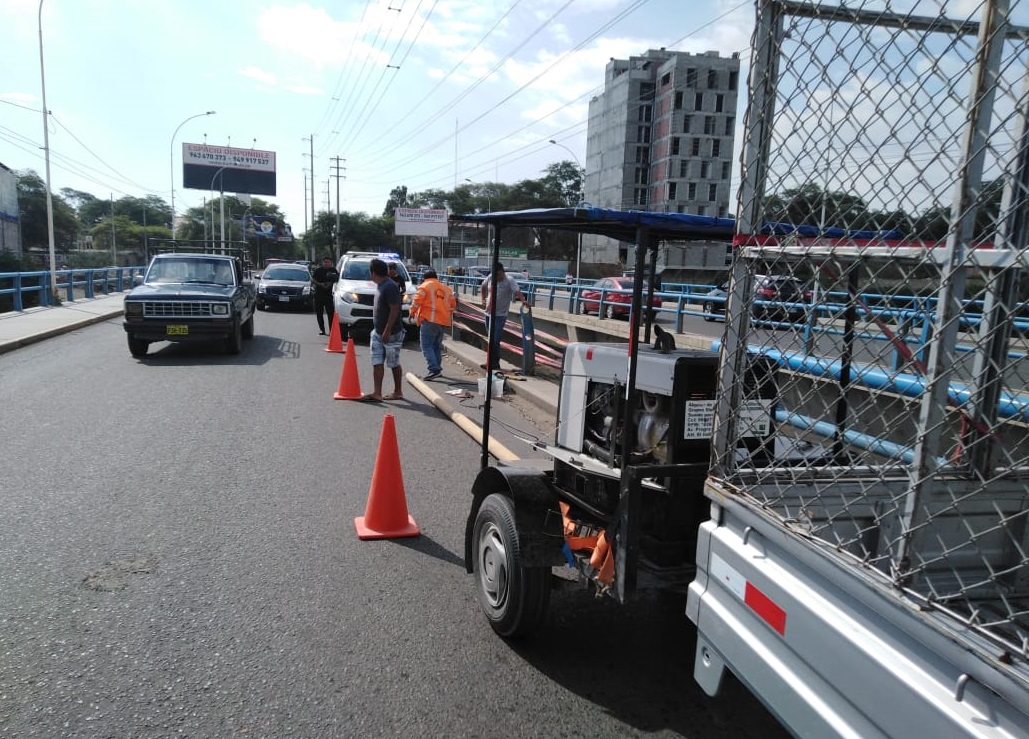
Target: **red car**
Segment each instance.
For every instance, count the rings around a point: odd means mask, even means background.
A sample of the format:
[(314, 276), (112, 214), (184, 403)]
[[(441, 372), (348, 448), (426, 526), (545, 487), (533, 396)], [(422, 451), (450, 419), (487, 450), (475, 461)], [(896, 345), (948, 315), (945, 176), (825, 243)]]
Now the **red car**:
[[(593, 313), (602, 314), (608, 318), (629, 315), (632, 301), (633, 277), (611, 277), (601, 279), (580, 291), (581, 300), (580, 305), (582, 314)], [(662, 305), (661, 299), (655, 294), (651, 302), (651, 308), (655, 310), (660, 309)], [(648, 286), (644, 286), (643, 300), (645, 303)]]

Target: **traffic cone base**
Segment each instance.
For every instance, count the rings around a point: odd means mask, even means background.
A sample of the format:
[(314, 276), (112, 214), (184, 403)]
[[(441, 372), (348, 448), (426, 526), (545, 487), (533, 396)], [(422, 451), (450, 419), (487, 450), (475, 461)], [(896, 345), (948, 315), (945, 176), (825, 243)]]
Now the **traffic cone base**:
[(384, 420), (364, 516), (355, 518), (354, 523), (359, 538), (363, 540), (418, 536), (420, 532), (415, 520), (409, 514), (407, 508), (395, 428), (394, 415), (386, 414)]
[(359, 400), (363, 394), (361, 390), (359, 377), (354, 348), (354, 342), (352, 338), (348, 338), (338, 391), (332, 396), (338, 400)]
[(334, 314), (330, 320), (331, 324), (330, 334), (327, 345), (323, 351), (335, 353), (343, 353), (345, 350), (342, 342), (339, 323)]

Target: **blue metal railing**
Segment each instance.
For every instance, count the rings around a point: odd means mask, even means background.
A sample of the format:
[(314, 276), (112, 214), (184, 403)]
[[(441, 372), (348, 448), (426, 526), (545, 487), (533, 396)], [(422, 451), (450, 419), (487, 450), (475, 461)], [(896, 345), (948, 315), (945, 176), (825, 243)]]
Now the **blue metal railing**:
[[(126, 267), (112, 267), (58, 270), (56, 274), (58, 291), (64, 300), (71, 302), (76, 299), (76, 291), (80, 293), (79, 297), (94, 298), (98, 294), (127, 291), (133, 287), (133, 280), (136, 275), (142, 275), (145, 270), (145, 266), (128, 266)], [(0, 272), (0, 295), (12, 295), (13, 311), (24, 311), (27, 295), (38, 294), (38, 306), (49, 306), (54, 304), (51, 286), (51, 272), (45, 270), (24, 272)]]

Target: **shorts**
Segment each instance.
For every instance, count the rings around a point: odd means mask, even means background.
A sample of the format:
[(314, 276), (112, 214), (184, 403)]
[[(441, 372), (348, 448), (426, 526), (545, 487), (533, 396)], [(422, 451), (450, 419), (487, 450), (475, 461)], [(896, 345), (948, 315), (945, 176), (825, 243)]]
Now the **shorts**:
[(372, 330), (370, 341), (370, 349), (373, 366), (385, 364), (387, 368), (392, 369), (400, 366), (400, 353), (403, 343), (403, 328), (398, 332), (391, 333), (390, 343), (384, 343), (376, 330)]

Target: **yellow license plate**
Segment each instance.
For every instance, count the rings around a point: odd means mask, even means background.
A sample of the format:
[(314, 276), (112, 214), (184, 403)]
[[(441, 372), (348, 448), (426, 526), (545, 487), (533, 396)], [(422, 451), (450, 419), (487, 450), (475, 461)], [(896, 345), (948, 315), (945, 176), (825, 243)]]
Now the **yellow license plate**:
[(166, 335), (180, 335), (189, 335), (189, 325), (168, 325), (166, 328)]

